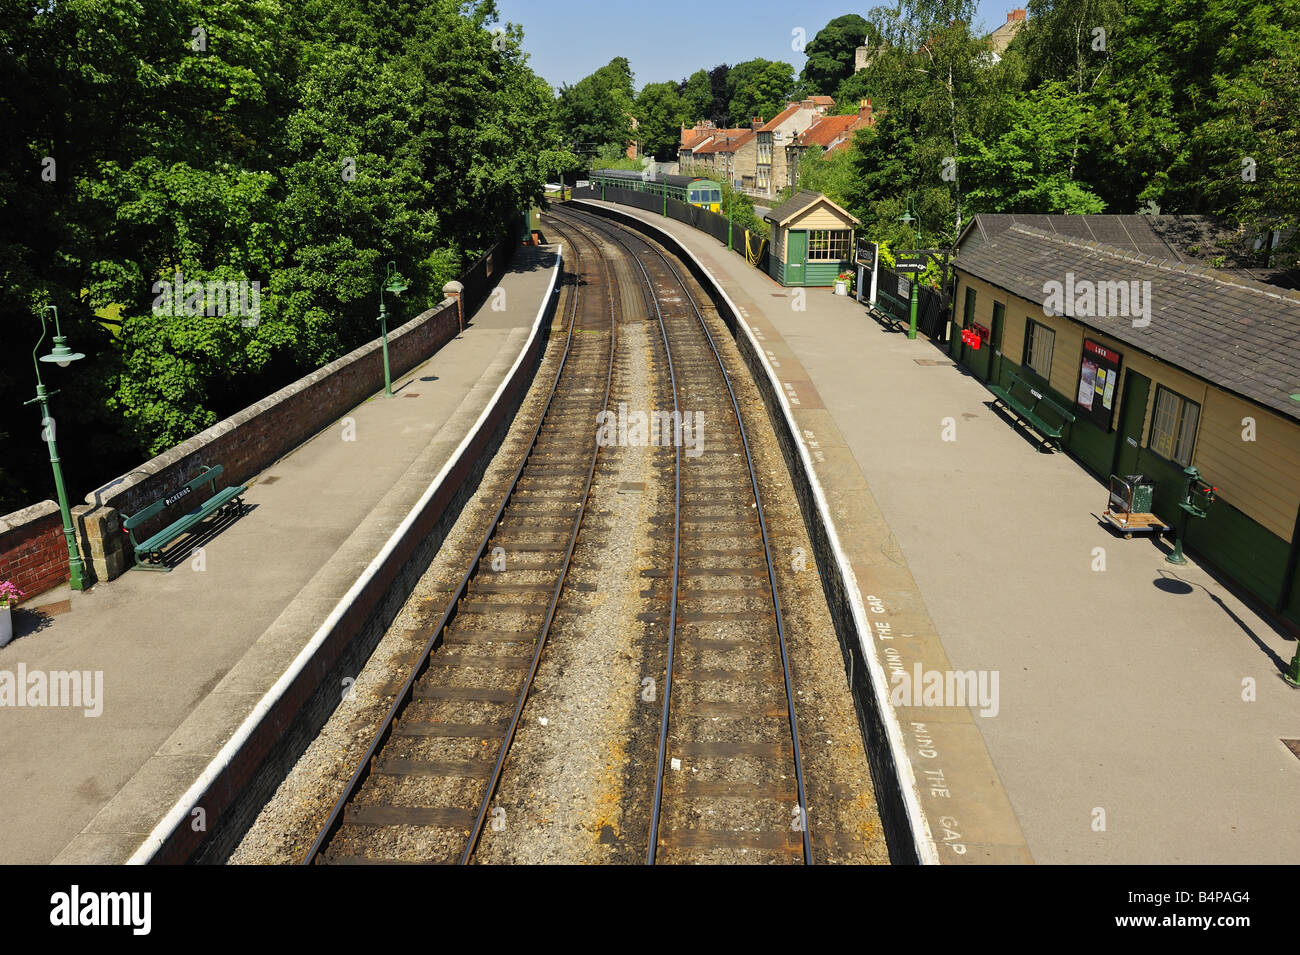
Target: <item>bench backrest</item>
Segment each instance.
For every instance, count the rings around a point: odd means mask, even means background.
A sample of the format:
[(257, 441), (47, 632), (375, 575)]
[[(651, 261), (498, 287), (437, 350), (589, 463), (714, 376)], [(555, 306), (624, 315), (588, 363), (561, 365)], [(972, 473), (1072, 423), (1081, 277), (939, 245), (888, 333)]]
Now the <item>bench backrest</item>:
[(1075, 415), (1068, 411), (1047, 395), (1012, 373), (1008, 373), (1009, 386), (1008, 391), (1015, 397), (1017, 386), (1022, 393), (1021, 399), (1030, 405), (1036, 414), (1041, 414), (1044, 407), (1055, 415), (1062, 424), (1075, 422)]
[(211, 484), (214, 491), (216, 481), (221, 477), (223, 470), (221, 464), (209, 467), (203, 467), (199, 475), (173, 493), (155, 501), (142, 510), (124, 519), (122, 526), (126, 530), (130, 531), (159, 514), (168, 507), (183, 500), (187, 500), (194, 491), (203, 484)]

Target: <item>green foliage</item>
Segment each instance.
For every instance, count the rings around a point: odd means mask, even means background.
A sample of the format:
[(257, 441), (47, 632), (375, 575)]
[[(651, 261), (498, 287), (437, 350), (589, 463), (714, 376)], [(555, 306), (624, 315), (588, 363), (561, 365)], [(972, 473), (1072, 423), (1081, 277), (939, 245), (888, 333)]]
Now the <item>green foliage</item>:
[(840, 149), (827, 156), (821, 147), (815, 146), (804, 150), (800, 158), (796, 188), (785, 188), (776, 199), (774, 204), (779, 204), (792, 196), (796, 190), (808, 190), (821, 193), (846, 209), (852, 201), (855, 172), (852, 153), (847, 149)]
[(622, 147), (634, 136), (631, 125), (634, 109), (633, 75), (626, 57), (616, 57), (607, 64), (572, 86), (561, 87), (556, 112), (561, 132), (567, 142), (592, 144), (596, 147), (612, 144)]
[(870, 42), (871, 27), (867, 20), (856, 14), (848, 14), (831, 20), (806, 46), (804, 51), (807, 58), (801, 77), (807, 85), (806, 94), (834, 95), (840, 84), (853, 74), (856, 47)]
[(970, 202), (982, 211), (1005, 213), (1039, 213), (1086, 214), (1104, 212), (1104, 202), (1083, 183), (1073, 179), (1081, 144), (1096, 122), (1085, 99), (1058, 81), (1051, 81), (1012, 100), (1008, 127), (994, 140), (966, 135), (958, 162)]
[[(0, 142), (0, 308), (15, 318), (14, 341), (34, 344), (40, 331), (33, 309), (46, 302), (57, 305), (69, 343), (90, 356), (46, 382), (65, 391), (55, 402), (61, 443), (78, 451), (64, 456), (73, 497), (376, 336), (377, 293), (386, 260), (394, 259), (411, 287), (391, 321), (399, 322), (441, 299), (440, 286), (501, 235), (503, 226), (541, 196), (543, 183), (579, 161), (561, 142), (552, 90), (526, 67), (517, 27), (494, 37), (495, 7), (491, 0), (372, 3), (368, 0), (130, 0), (63, 0), (45, 12), (0, 18), (0, 119), (12, 134)], [(258, 281), (261, 288), (260, 316), (172, 314), (155, 306), (156, 284), (179, 273), (188, 281)], [(49, 475), (35, 416), (0, 440), (0, 512), (48, 495)], [(0, 400), (15, 406), (33, 387), (31, 361), (19, 347), (0, 353)], [(46, 155), (56, 161), (53, 181), (39, 177)]]
[(730, 69), (728, 76), (730, 122), (735, 126), (747, 125), (752, 117), (761, 117), (766, 120), (772, 119), (783, 107), (794, 85), (794, 70), (790, 64), (758, 58), (740, 63)]
[(699, 121), (711, 117), (713, 98), (713, 91), (709, 75), (705, 70), (701, 69), (694, 73), (682, 83), (679, 90), (683, 103), (687, 123), (693, 125)]
[(687, 119), (688, 109), (685, 99), (677, 92), (677, 84), (666, 82), (645, 85), (638, 96), (634, 108), (634, 113), (638, 122), (638, 127), (634, 135), (640, 140), (642, 155), (652, 155), (663, 161), (675, 161), (680, 138), (681, 124)]

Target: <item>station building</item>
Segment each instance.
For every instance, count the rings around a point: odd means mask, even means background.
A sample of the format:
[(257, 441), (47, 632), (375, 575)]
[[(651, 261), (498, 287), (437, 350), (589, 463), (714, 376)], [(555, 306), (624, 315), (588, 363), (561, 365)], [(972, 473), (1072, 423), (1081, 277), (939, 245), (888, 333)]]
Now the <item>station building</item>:
[(1205, 519), (1187, 518), (1184, 543), (1280, 615), (1300, 624), (1300, 292), (1274, 283), (1279, 277), (1244, 268), (1212, 268), (1204, 262), (1214, 251), (1210, 222), (1199, 217), (978, 215), (957, 239), (950, 350), (953, 357), (986, 384), (1006, 387), (1012, 374), (1075, 415), (1062, 437), (1062, 447), (1097, 476), (1141, 474), (1157, 482), (1153, 509), (1168, 525), (1183, 526), (1184, 466), (1194, 465), (1218, 494)]

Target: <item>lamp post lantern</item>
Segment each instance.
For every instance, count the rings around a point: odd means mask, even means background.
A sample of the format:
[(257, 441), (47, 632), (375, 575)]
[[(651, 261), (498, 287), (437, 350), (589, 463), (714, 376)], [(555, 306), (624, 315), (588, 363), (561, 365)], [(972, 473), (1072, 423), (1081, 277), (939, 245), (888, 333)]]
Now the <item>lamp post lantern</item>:
[(391, 261), (387, 263), (386, 282), (380, 292), (380, 306), (378, 319), (381, 323), (381, 333), (384, 369), (385, 387), (384, 396), (392, 397), (386, 321), (387, 317), (384, 296), (385, 291), (397, 297), (408, 288), (397, 274), (395, 261)]
[[(84, 354), (72, 351), (61, 332), (56, 306), (45, 306), (40, 313), (42, 333), (32, 353), (37, 381), (36, 397), (23, 404), (39, 403), (43, 436), (48, 446), (69, 557), (70, 588), (79, 592), (85, 589), (84, 565), (78, 547), (56, 445), (55, 423), (49, 414), (48, 399), (59, 391), (47, 392), (40, 375), (40, 363), (45, 362), (66, 368), (71, 362), (84, 358)], [(47, 333), (45, 312), (53, 312), (56, 328), (53, 348), (49, 355), (36, 357)]]

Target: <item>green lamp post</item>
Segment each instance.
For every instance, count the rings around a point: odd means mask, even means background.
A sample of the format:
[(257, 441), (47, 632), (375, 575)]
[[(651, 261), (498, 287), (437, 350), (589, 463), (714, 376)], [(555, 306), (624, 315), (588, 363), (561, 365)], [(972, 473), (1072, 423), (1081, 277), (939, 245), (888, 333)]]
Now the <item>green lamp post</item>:
[[(907, 336), (909, 340), (915, 340), (917, 336), (919, 300), (918, 274), (913, 271), (910, 286), (910, 309), (909, 328)], [(912, 197), (908, 196), (906, 202), (905, 212), (899, 221), (911, 227), (915, 222), (919, 224), (919, 220), (914, 211)], [(919, 228), (916, 228), (916, 244), (919, 248), (921, 244)]]
[(1188, 562), (1183, 553), (1183, 539), (1186, 534), (1189, 517), (1204, 519), (1208, 514), (1208, 506), (1214, 502), (1217, 489), (1201, 480), (1200, 472), (1193, 464), (1184, 467), (1185, 487), (1183, 498), (1178, 505), (1185, 513), (1181, 520), (1181, 532), (1176, 531), (1173, 552), (1165, 557), (1166, 562), (1182, 565)]
[[(57, 450), (54, 420), (49, 416), (48, 399), (59, 391), (47, 392), (40, 375), (40, 362), (52, 363), (60, 367), (67, 367), (71, 362), (84, 358), (84, 354), (71, 351), (61, 333), (56, 306), (45, 306), (40, 313), (42, 333), (33, 352), (33, 358), (37, 381), (36, 397), (23, 404), (39, 403), (42, 421), (43, 437), (49, 447), (50, 458), (69, 556), (70, 588), (79, 592), (85, 589), (84, 565), (79, 551)], [(37, 356), (46, 334), (45, 312), (53, 312), (56, 328), (53, 349), (49, 355)]]
[(397, 274), (395, 261), (391, 261), (387, 263), (386, 282), (380, 292), (380, 308), (378, 317), (381, 324), (381, 331), (385, 384), (385, 396), (392, 397), (386, 321), (387, 317), (384, 296), (385, 291), (397, 297), (408, 288)]

